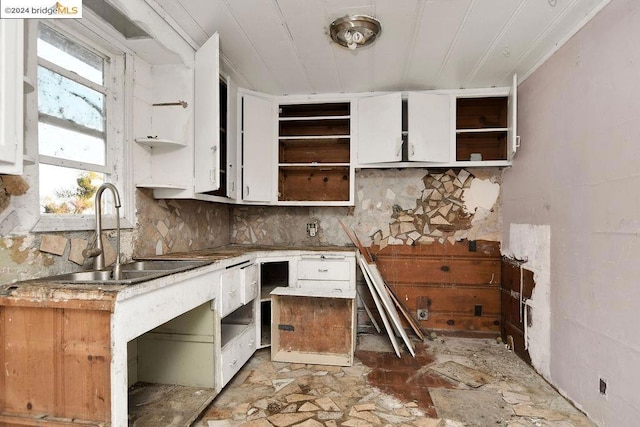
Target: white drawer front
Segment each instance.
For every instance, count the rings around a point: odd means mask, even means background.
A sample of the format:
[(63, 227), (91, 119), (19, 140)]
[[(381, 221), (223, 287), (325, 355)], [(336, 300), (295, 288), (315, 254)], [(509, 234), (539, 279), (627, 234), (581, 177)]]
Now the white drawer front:
[(222, 272), (220, 280), (220, 296), (219, 300), (220, 316), (222, 318), (242, 305), (243, 290), (242, 289), (242, 270), (239, 268), (232, 268)]
[(256, 350), (256, 342), (255, 325), (251, 324), (241, 334), (231, 340), (221, 351), (221, 366), (222, 386), (226, 385), (229, 381), (242, 367), (246, 363)]
[(328, 280), (335, 281), (344, 280), (349, 281), (351, 276), (351, 268), (352, 264), (346, 261), (338, 260), (323, 260), (303, 259), (298, 262), (298, 271), (297, 280)]
[(334, 290), (344, 291), (354, 289), (354, 287), (350, 281), (342, 280), (333, 280), (329, 281), (325, 280), (298, 280), (297, 287), (304, 289), (311, 289)]
[(243, 287), (242, 304), (246, 304), (254, 299), (258, 296), (258, 284), (259, 270), (257, 264), (253, 264), (243, 268), (244, 283)]

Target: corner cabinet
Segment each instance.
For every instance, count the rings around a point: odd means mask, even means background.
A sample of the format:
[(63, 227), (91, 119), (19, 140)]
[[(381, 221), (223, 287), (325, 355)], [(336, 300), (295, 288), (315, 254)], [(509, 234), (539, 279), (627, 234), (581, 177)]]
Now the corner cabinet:
[(512, 87), (446, 91), (408, 92), (404, 98), (398, 93), (365, 97), (358, 99), (358, 143), (357, 166), (363, 168), (389, 167), (510, 166), (514, 155), (519, 145), (519, 140), (516, 134), (517, 102), (517, 76), (513, 75)]

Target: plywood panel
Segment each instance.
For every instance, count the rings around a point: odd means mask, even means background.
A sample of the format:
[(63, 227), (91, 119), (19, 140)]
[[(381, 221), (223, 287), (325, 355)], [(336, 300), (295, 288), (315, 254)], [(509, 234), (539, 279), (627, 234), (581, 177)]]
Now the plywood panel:
[(431, 283), (454, 284), (467, 284), (493, 286), (500, 286), (500, 260), (481, 260), (455, 259), (443, 260), (420, 257), (414, 258), (377, 258), (376, 262), (383, 276), (388, 283)]
[(0, 412), (35, 417), (45, 416), (91, 421), (108, 421), (110, 417), (110, 313), (105, 311), (69, 310), (53, 308), (13, 307), (0, 308), (0, 323), (2, 330), (2, 360), (5, 371), (2, 382)]
[(482, 315), (500, 315), (501, 311), (500, 302), (500, 289), (496, 287), (484, 288), (468, 286), (443, 287), (435, 285), (427, 285), (419, 286), (413, 285), (395, 284), (390, 286), (399, 298), (415, 316), (416, 309), (428, 309), (429, 313), (438, 312), (456, 312), (473, 316), (480, 306)]
[(278, 322), (274, 326), (274, 332), (278, 334), (279, 349), (286, 351), (297, 351), (315, 353), (343, 354), (351, 352), (352, 340), (352, 309), (353, 301), (349, 299), (303, 297), (299, 296), (273, 296), (273, 311), (278, 310)]

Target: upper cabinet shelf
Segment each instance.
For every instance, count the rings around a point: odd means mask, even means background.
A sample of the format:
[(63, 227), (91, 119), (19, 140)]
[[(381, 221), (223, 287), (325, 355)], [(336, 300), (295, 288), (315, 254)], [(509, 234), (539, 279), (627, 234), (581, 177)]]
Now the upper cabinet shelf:
[(141, 145), (152, 147), (181, 148), (186, 146), (186, 144), (172, 140), (164, 138), (145, 137), (141, 138), (136, 138), (135, 142)]
[(351, 203), (353, 191), (353, 169), (351, 163), (351, 102), (330, 102), (326, 103), (280, 104), (279, 109), (278, 152), (278, 201), (282, 203), (307, 203), (320, 204), (331, 203), (346, 204)]
[(23, 88), (24, 94), (27, 94), (32, 92), (35, 90), (35, 86), (29, 77), (25, 75), (24, 77), (23, 75)]

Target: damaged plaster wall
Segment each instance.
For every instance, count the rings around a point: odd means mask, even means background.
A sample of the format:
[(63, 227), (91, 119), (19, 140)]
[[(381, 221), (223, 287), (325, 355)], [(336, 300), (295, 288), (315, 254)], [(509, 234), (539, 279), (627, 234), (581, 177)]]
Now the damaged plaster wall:
[(504, 172), (502, 189), (505, 242), (525, 241), (525, 236), (511, 238), (512, 224), (528, 224), (549, 227), (551, 260), (549, 285), (551, 318), (549, 348), (537, 349), (531, 341), (530, 353), (549, 352), (549, 381), (586, 412), (600, 426), (637, 426), (640, 419), (640, 394), (637, 387), (640, 374), (640, 333), (638, 328), (640, 292), (638, 255), (640, 251), (640, 174), (638, 170), (640, 127), (638, 116), (640, 109), (640, 48), (636, 36), (640, 27), (640, 3), (636, 0), (613, 0), (535, 72), (520, 84), (518, 91), (518, 131), (522, 144), (512, 167)]
[[(499, 241), (501, 237), (500, 186), (501, 170), (494, 168), (454, 169), (435, 169), (407, 168), (403, 169), (364, 169), (356, 172), (356, 198), (354, 207), (269, 207), (251, 206), (233, 207), (232, 212), (232, 229), (231, 242), (239, 244), (290, 245), (351, 245), (340, 224), (340, 220), (355, 230), (366, 247), (374, 243), (382, 246), (395, 245), (442, 243), (466, 239)], [(318, 225), (318, 234), (314, 237), (307, 236), (306, 227), (310, 222)]]
[(532, 364), (541, 375), (548, 379), (550, 375), (550, 340), (551, 326), (550, 319), (551, 315), (550, 284), (551, 256), (550, 250), (551, 238), (550, 227), (546, 225), (512, 224), (510, 226), (510, 237), (507, 256), (520, 260), (525, 261), (522, 267), (534, 273), (535, 286), (531, 299), (526, 302), (528, 320), (525, 324), (525, 338)]

